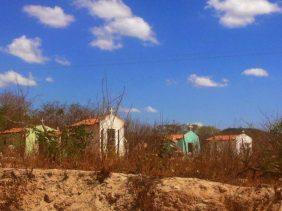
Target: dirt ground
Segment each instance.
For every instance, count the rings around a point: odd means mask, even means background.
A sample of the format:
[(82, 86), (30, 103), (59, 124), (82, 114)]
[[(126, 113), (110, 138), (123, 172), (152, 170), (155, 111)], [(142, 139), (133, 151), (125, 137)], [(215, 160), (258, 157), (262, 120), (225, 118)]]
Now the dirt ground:
[(48, 170), (0, 169), (0, 210), (105, 210), (196, 210), (194, 211), (206, 210), (282, 210), (282, 193), (281, 188), (273, 188), (268, 186), (252, 187), (241, 187), (191, 178), (174, 178), (156, 179), (143, 177), (140, 175), (129, 175), (118, 173), (98, 172), (91, 172), (71, 170)]

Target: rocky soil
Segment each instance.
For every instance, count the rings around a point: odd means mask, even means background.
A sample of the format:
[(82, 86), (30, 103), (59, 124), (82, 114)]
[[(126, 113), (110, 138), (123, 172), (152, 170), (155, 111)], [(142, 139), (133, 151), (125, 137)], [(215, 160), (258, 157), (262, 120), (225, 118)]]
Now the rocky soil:
[(0, 210), (109, 210), (196, 210), (268, 210), (282, 210), (282, 202), (281, 189), (268, 187), (254, 187), (250, 188), (234, 186), (225, 184), (190, 178), (172, 178), (160, 179), (146, 178), (139, 175), (129, 175), (117, 173), (98, 172), (90, 172), (71, 170), (32, 170), (0, 169)]

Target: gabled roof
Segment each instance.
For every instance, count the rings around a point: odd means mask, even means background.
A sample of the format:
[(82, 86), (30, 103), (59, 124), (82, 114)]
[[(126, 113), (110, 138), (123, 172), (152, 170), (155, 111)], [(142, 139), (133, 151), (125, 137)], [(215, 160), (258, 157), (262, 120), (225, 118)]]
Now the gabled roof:
[(172, 141), (177, 141), (184, 138), (184, 135), (182, 134), (170, 134), (172, 135), (168, 135), (167, 138), (168, 139)]
[(14, 134), (23, 132), (25, 129), (26, 128), (12, 128), (4, 131), (0, 131), (0, 135), (10, 134)]
[(229, 135), (216, 135), (211, 137), (205, 140), (210, 141), (234, 141), (235, 139), (238, 135), (231, 134)]
[(29, 128), (12, 128), (4, 131), (0, 131), (0, 135), (13, 134), (21, 133), (35, 128), (36, 129), (42, 131), (44, 131), (44, 128), (46, 129), (48, 131), (53, 131), (57, 134), (59, 135), (60, 133), (60, 131), (49, 127), (48, 126), (44, 126), (44, 127), (41, 125), (37, 125), (37, 126)]
[[(90, 118), (82, 120), (71, 125), (70, 127), (88, 126), (93, 126), (100, 123), (102, 120), (111, 115), (112, 114), (107, 114), (94, 118)], [(124, 122), (124, 120), (117, 115), (113, 115), (114, 117), (115, 118), (120, 120)]]
[(101, 121), (100, 120), (99, 118), (88, 118), (90, 119), (85, 119), (76, 123), (72, 124), (71, 127), (87, 126), (92, 126), (97, 124)]
[(38, 125), (33, 128), (29, 128), (29, 130), (34, 130), (34, 129), (38, 131), (45, 132), (50, 132), (54, 133), (55, 136), (59, 136), (63, 133), (58, 129), (55, 129), (45, 125)]
[(199, 139), (198, 135), (193, 131), (191, 130), (187, 132), (184, 134), (185, 139)]

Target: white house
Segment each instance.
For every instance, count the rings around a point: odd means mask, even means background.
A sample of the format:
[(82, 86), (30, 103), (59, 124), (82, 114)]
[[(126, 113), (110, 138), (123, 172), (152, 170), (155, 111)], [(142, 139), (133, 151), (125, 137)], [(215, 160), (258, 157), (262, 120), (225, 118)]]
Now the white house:
[(240, 152), (249, 151), (249, 153), (252, 149), (252, 143), (253, 141), (251, 137), (245, 134), (244, 130), (241, 135), (236, 136), (235, 140), (236, 144), (236, 149), (237, 153), (242, 153)]
[(229, 148), (227, 147), (232, 147), (232, 148), (237, 154), (244, 153), (251, 153), (252, 149), (252, 143), (253, 141), (251, 137), (245, 134), (244, 130), (241, 134), (221, 134), (213, 136), (207, 139), (206, 138), (206, 143), (209, 149), (213, 151), (214, 150), (218, 151), (219, 150), (223, 150)]
[(92, 133), (92, 141), (99, 149), (102, 153), (106, 154), (110, 152), (114, 152), (122, 157), (125, 153), (125, 148), (126, 140), (124, 134), (125, 121), (118, 116), (119, 115), (114, 114), (113, 109), (111, 109), (109, 114), (103, 116), (98, 118), (92, 118), (83, 120), (72, 125), (72, 127), (84, 127), (86, 131)]

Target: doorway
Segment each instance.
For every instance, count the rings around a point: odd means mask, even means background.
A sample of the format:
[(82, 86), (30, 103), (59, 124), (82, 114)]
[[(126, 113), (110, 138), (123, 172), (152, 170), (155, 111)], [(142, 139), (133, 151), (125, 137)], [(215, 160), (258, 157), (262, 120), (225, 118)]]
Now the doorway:
[(113, 154), (115, 153), (115, 129), (108, 129), (107, 132), (107, 147), (108, 153)]

